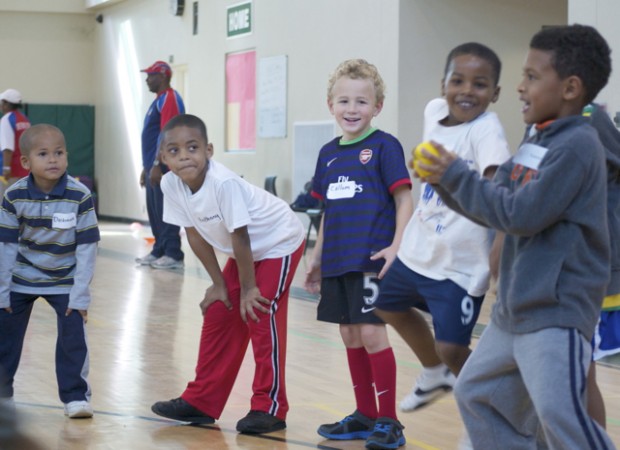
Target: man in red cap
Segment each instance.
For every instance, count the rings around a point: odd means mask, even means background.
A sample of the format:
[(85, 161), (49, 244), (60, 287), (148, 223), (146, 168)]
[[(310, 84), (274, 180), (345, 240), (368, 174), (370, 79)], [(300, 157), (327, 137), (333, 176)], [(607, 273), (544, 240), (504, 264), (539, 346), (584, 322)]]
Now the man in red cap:
[(150, 106), (146, 115), (142, 135), (142, 154), (143, 168), (140, 178), (140, 185), (146, 189), (146, 205), (150, 224), (155, 240), (152, 251), (144, 257), (136, 258), (136, 262), (141, 265), (149, 265), (154, 268), (161, 269), (174, 269), (183, 267), (184, 254), (181, 249), (180, 227), (168, 224), (163, 221), (163, 194), (160, 187), (160, 181), (163, 173), (169, 170), (159, 160), (159, 148), (160, 132), (168, 121), (174, 116), (185, 113), (185, 107), (180, 94), (170, 87), (172, 71), (169, 65), (162, 61), (157, 61), (142, 71), (147, 74), (146, 83), (150, 91), (156, 94), (156, 98)]
[(1, 111), (3, 115), (0, 121), (0, 149), (2, 154), (3, 164), (2, 175), (5, 181), (0, 188), (0, 193), (2, 193), (7, 185), (6, 183), (11, 184), (19, 178), (28, 175), (28, 170), (23, 168), (20, 159), (21, 155), (19, 145), (19, 139), (21, 135), (30, 125), (28, 118), (19, 110), (22, 105), (22, 97), (19, 91), (12, 89), (8, 89), (0, 94)]

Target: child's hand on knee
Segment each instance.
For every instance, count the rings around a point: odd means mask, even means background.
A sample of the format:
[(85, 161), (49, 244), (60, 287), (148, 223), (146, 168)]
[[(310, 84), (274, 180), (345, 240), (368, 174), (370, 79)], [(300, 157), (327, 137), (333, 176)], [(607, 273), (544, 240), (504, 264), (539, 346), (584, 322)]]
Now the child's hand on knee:
[[(84, 323), (87, 323), (88, 319), (88, 314), (87, 310), (75, 310), (82, 316)], [(73, 311), (73, 309), (72, 308), (68, 308), (66, 311), (65, 316), (69, 316)]]

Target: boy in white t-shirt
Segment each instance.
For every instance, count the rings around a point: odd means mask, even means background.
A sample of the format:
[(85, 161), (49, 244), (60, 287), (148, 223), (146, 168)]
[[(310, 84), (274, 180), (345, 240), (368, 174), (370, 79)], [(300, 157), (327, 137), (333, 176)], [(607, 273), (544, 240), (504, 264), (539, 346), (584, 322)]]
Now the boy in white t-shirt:
[[(286, 427), (285, 418), (289, 408), (285, 386), (285, 366), (288, 298), (290, 285), (303, 251), (305, 233), (301, 223), (286, 202), (261, 189), (254, 186), (212, 159), (213, 147), (208, 141), (206, 127), (202, 120), (193, 115), (179, 115), (170, 120), (162, 131), (161, 158), (171, 171), (162, 178), (161, 187), (164, 194), (163, 220), (185, 228), (190, 246), (207, 271), (213, 283), (207, 290), (200, 304), (204, 317), (195, 380), (189, 383), (181, 397), (155, 403), (151, 408), (156, 414), (179, 421), (208, 424), (220, 417), (233, 386), (250, 340), (252, 345), (256, 367), (252, 386), (253, 394), (249, 413), (236, 424), (240, 433), (257, 434), (280, 430)], [(222, 270), (216, 257), (216, 250), (230, 256)]]
[[(404, 411), (411, 411), (429, 403), (452, 388), (455, 379), (470, 353), (469, 343), (490, 279), (489, 259), (493, 238), (493, 232), (474, 223), (445, 206), (430, 184), (424, 183), (421, 187), (421, 195), (415, 211), (406, 228), (396, 259), (383, 280), (382, 288), (376, 303), (376, 315), (395, 328), (415, 353), (423, 366), (423, 370), (411, 392), (401, 401), (400, 408)], [(497, 101), (500, 89), (498, 84), (502, 62), (492, 50), (480, 43), (467, 43), (458, 46), (451, 51), (447, 58), (442, 85), (443, 98), (432, 100), (425, 108), (424, 141), (433, 140), (455, 152), (482, 176), (491, 178), (498, 166), (511, 156), (502, 127), (495, 113), (485, 111), (490, 103)], [(417, 309), (429, 312), (433, 317), (434, 337), (422, 314)]]

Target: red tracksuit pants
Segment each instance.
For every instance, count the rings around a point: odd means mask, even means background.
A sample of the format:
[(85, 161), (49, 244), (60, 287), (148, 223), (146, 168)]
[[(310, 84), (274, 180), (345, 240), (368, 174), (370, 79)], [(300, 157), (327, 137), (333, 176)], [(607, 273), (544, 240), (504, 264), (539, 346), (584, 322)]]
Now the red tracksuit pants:
[(303, 252), (303, 244), (294, 253), (285, 257), (255, 262), (255, 274), (257, 285), (263, 297), (271, 300), (268, 314), (254, 310), (260, 320), (256, 323), (248, 317), (247, 323), (243, 322), (240, 312), (240, 287), (236, 262), (232, 258), (227, 261), (223, 270), (223, 274), (233, 308), (229, 311), (222, 302), (213, 302), (204, 316), (195, 381), (189, 382), (182, 398), (195, 407), (216, 419), (220, 417), (231, 392), (250, 341), (254, 353), (255, 370), (252, 388), (251, 410), (264, 411), (284, 420), (289, 409), (285, 385), (285, 374), (288, 302), (290, 285)]

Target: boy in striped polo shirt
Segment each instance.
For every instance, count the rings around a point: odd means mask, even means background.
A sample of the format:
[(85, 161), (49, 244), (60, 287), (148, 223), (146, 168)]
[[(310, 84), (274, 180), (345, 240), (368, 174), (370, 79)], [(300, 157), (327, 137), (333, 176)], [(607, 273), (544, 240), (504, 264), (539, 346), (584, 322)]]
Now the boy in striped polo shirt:
[(91, 391), (87, 379), (89, 363), (85, 326), (90, 299), (89, 285), (93, 275), (98, 241), (100, 236), (91, 193), (86, 187), (67, 174), (67, 153), (64, 135), (57, 127), (41, 123), (26, 130), (20, 138), (21, 163), (31, 174), (19, 180), (6, 191), (0, 209), (0, 318), (0, 366), (7, 372), (7, 379), (0, 384), (0, 401), (13, 404), (13, 382), (18, 366), (29, 319), (34, 302), (39, 297), (43, 297), (55, 309), (58, 319), (58, 334), (56, 350), (56, 371), (60, 398), (64, 405), (64, 413), (71, 418), (91, 417), (93, 412), (90, 402)]

